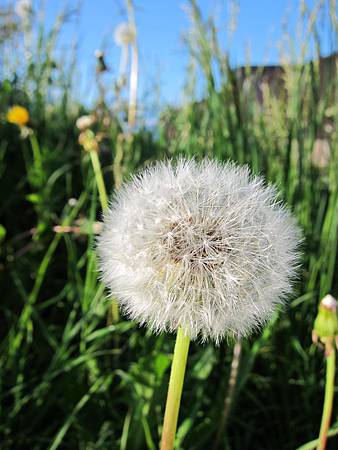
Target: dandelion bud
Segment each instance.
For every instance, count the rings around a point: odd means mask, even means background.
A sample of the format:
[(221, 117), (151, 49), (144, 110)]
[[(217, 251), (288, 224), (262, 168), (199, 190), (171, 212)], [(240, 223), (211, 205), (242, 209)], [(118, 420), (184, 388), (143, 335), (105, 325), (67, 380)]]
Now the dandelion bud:
[(104, 217), (104, 228), (98, 240), (98, 249), (102, 279), (119, 302), (122, 309), (131, 318), (157, 332), (166, 331), (175, 332), (180, 326), (191, 339), (213, 340), (217, 343), (227, 336), (245, 336), (266, 322), (291, 291), (291, 283), (299, 259), (297, 249), (300, 239), (300, 232), (292, 216), (276, 199), (276, 192), (273, 187), (265, 185), (262, 178), (252, 176), (247, 168), (230, 163), (224, 164), (209, 160), (200, 162), (181, 159), (176, 163), (158, 163), (136, 176), (117, 193)]
[(99, 146), (94, 133), (90, 130), (88, 129), (86, 130), (81, 132), (78, 139), (79, 144), (84, 148), (84, 150), (89, 152), (93, 151), (97, 151), (99, 150)]
[(314, 342), (317, 342), (319, 338), (324, 344), (328, 340), (333, 340), (338, 334), (337, 302), (337, 301), (333, 296), (328, 294), (321, 301), (319, 305), (317, 317), (316, 317), (312, 334)]
[(325, 450), (332, 413), (334, 396), (335, 367), (336, 365), (336, 351), (334, 343), (338, 349), (338, 334), (337, 301), (333, 296), (328, 294), (321, 301), (318, 308), (318, 313), (314, 323), (314, 327), (312, 331), (312, 339), (315, 344), (319, 342), (324, 346), (326, 363), (325, 394), (320, 430), (316, 448), (319, 450)]

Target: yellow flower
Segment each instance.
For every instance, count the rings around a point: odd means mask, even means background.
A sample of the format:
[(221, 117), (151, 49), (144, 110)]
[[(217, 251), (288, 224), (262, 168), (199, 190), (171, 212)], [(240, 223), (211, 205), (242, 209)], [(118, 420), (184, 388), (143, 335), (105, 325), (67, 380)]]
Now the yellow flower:
[(23, 126), (27, 124), (29, 120), (29, 113), (27, 109), (23, 107), (18, 105), (15, 105), (9, 109), (7, 113), (7, 121), (11, 123), (15, 124), (19, 126)]

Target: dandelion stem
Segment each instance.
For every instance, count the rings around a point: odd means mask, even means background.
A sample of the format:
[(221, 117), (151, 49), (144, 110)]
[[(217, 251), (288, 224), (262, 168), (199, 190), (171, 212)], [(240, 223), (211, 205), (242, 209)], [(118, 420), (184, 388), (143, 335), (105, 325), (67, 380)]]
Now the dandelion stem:
[(90, 154), (93, 167), (97, 186), (99, 192), (99, 196), (102, 209), (104, 211), (107, 209), (108, 205), (108, 199), (106, 191), (103, 177), (100, 163), (97, 151), (93, 150), (89, 152)]
[[(95, 176), (96, 183), (98, 188), (100, 201), (103, 212), (108, 208), (108, 199), (103, 177), (100, 163), (97, 151), (93, 150), (89, 152), (90, 154)], [(112, 298), (111, 308), (109, 312), (111, 319), (111, 323), (117, 323), (119, 320), (119, 313), (118, 304), (116, 300)], [(110, 318), (109, 321), (110, 323)]]
[(179, 328), (177, 334), (171, 371), (164, 418), (161, 445), (161, 450), (173, 450), (174, 442), (176, 432), (178, 416), (183, 385), (186, 365), (190, 341), (190, 338), (186, 336), (181, 328)]
[(115, 189), (118, 190), (121, 188), (123, 176), (122, 169), (122, 163), (124, 151), (123, 148), (125, 138), (123, 133), (120, 133), (117, 138), (116, 143), (115, 152), (115, 156), (113, 166), (114, 179)]
[(326, 360), (326, 376), (325, 393), (323, 409), (320, 431), (318, 443), (317, 450), (325, 450), (326, 446), (328, 432), (332, 413), (334, 394), (335, 367), (335, 346), (331, 343), (326, 345), (327, 351), (328, 349)]
[(33, 157), (36, 169), (40, 176), (42, 173), (42, 159), (41, 154), (40, 147), (35, 134), (33, 132), (29, 135), (33, 156)]
[(133, 128), (135, 124), (136, 112), (137, 93), (138, 75), (138, 52), (136, 30), (134, 12), (132, 0), (127, 0), (128, 19), (129, 25), (133, 32), (133, 39), (131, 49), (131, 59), (130, 82), (129, 107), (128, 114), (128, 124), (130, 128)]
[(127, 69), (128, 63), (129, 51), (128, 44), (124, 44), (122, 47), (121, 52), (120, 64), (119, 69), (119, 79), (120, 85), (121, 87), (124, 83), (125, 85), (125, 80)]

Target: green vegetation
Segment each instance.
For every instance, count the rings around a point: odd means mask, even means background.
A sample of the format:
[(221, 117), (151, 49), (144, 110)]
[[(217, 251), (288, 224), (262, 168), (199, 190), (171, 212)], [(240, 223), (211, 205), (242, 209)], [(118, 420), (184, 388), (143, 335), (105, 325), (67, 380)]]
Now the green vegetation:
[[(219, 448), (247, 450), (293, 449), (318, 437), (325, 389), (325, 362), (322, 351), (312, 344), (311, 334), (319, 300), (329, 293), (337, 297), (338, 184), (337, 133), (337, 58), (322, 60), (317, 31), (317, 17), (327, 11), (327, 25), (336, 45), (337, 24), (334, 3), (319, 2), (313, 11), (303, 11), (304, 43), (298, 56), (291, 51), (271, 80), (267, 68), (233, 69), (220, 45), (213, 20), (202, 20), (196, 2), (191, 2), (192, 31), (187, 42), (191, 56), (185, 92), (186, 102), (181, 109), (168, 108), (163, 111), (153, 132), (141, 125), (146, 120), (139, 114), (137, 127), (129, 127), (123, 99), (128, 95), (126, 79), (115, 80), (113, 100), (109, 100), (101, 77), (102, 63), (96, 74), (100, 96), (90, 112), (74, 96), (73, 52), (60, 56), (58, 41), (59, 30), (73, 11), (62, 12), (49, 33), (35, 18), (19, 24), (9, 11), (0, 15), (1, 66), (0, 71), (0, 211), (0, 277), (2, 289), (0, 341), (0, 447), (4, 449), (157, 449), (159, 441), (175, 337), (167, 335), (154, 336), (123, 317), (117, 322), (112, 319), (110, 300), (97, 278), (94, 242), (101, 214), (102, 188), (98, 191), (94, 170), (98, 161), (90, 153), (97, 150), (107, 192), (119, 187), (122, 179), (152, 160), (182, 155), (199, 158), (207, 156), (246, 163), (279, 187), (283, 198), (293, 210), (304, 232), (303, 262), (290, 304), (262, 332), (241, 343), (238, 371), (231, 369), (234, 342), (219, 346), (191, 344), (176, 438), (176, 449), (196, 450), (209, 448), (216, 440), (221, 422), (226, 430), (221, 434)], [(9, 123), (5, 116), (12, 105), (21, 105), (29, 111), (30, 119), (26, 127)], [(85, 113), (93, 115), (94, 124), (79, 137), (76, 120)], [(337, 402), (332, 413), (330, 437), (338, 433)], [(203, 101), (196, 100), (196, 78), (203, 80)], [(316, 57), (309, 61), (309, 41), (315, 45)], [(233, 389), (228, 387), (230, 373), (235, 376)], [(333, 437), (328, 439), (328, 448), (335, 448)], [(22, 35), (25, 48), (17, 47)], [(316, 448), (310, 442), (305, 448)]]

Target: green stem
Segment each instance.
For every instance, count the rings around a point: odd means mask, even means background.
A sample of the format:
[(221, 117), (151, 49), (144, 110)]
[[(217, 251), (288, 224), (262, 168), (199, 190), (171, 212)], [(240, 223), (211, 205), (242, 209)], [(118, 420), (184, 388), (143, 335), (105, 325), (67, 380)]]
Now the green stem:
[(29, 136), (33, 154), (34, 160), (37, 167), (41, 168), (42, 166), (42, 160), (41, 156), (40, 147), (34, 132), (31, 132)]
[(177, 334), (171, 371), (164, 419), (161, 444), (161, 450), (173, 450), (174, 442), (176, 432), (178, 416), (183, 385), (186, 365), (190, 341), (190, 338), (186, 336), (181, 328), (179, 328)]
[[(95, 178), (99, 194), (101, 206), (103, 213), (108, 207), (108, 198), (103, 177), (100, 163), (97, 151), (93, 150), (89, 152), (91, 157), (92, 165), (94, 170)], [(119, 320), (119, 310), (117, 301), (114, 299), (112, 299), (111, 308), (108, 317), (109, 317), (108, 322), (109, 326), (111, 323), (117, 323)]]
[(123, 134), (119, 134), (116, 141), (116, 149), (114, 161), (113, 166), (114, 179), (115, 189), (118, 190), (121, 188), (123, 174), (122, 176), (122, 165), (121, 167), (123, 156), (123, 149), (125, 137)]
[[(308, 442), (302, 445), (295, 450), (315, 450), (317, 447), (319, 440), (320, 439), (315, 439), (315, 440)], [(333, 437), (337, 435), (338, 435), (338, 428), (336, 425), (329, 429), (327, 436), (329, 437)]]
[(118, 322), (119, 320), (119, 309), (117, 301), (114, 299), (112, 299), (111, 302), (111, 312), (112, 322), (113, 324)]
[(335, 365), (335, 349), (334, 345), (327, 345), (329, 352), (326, 358), (326, 375), (325, 394), (321, 424), (317, 450), (325, 450), (326, 446), (327, 438), (331, 417), (333, 404), (334, 394)]
[[(33, 288), (21, 313), (18, 324), (18, 331), (13, 341), (11, 339), (9, 352), (10, 356), (16, 355), (25, 335), (25, 329), (27, 332), (30, 327), (30, 318), (33, 313), (33, 309), (38, 297), (41, 287), (46, 275), (47, 270), (49, 267), (51, 259), (57, 248), (62, 236), (62, 233), (56, 233), (43, 258), (37, 271)], [(83, 205), (86, 198), (86, 193), (82, 193), (76, 205), (68, 216), (62, 222), (61, 226), (66, 226), (72, 223), (74, 219)]]
[(108, 199), (106, 191), (103, 177), (100, 163), (97, 151), (93, 150), (89, 152), (90, 154), (91, 159), (94, 171), (96, 182), (99, 194), (100, 201), (102, 209), (104, 212), (108, 207)]
[(39, 144), (37, 140), (36, 136), (34, 132), (31, 132), (29, 136), (30, 141), (33, 155), (34, 164), (37, 174), (40, 178), (41, 183), (42, 183), (43, 175), (42, 158)]

